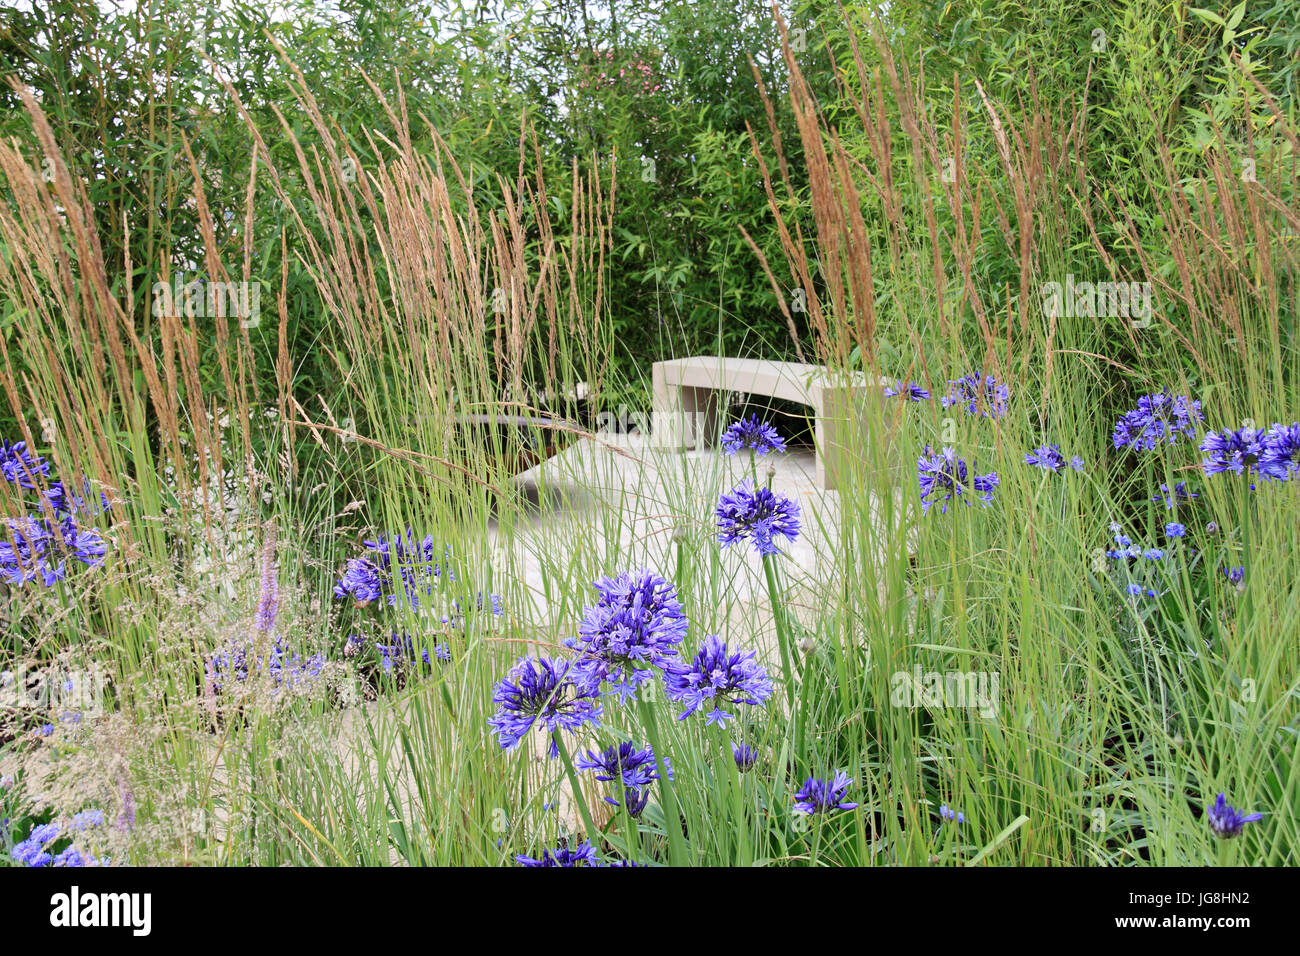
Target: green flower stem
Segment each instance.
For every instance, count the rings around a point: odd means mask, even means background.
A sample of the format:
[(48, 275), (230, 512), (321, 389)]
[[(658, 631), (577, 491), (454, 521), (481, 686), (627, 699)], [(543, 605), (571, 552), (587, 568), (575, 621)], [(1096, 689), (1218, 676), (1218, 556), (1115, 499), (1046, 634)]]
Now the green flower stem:
[(782, 662), (787, 701), (789, 708), (793, 713), (794, 705), (794, 688), (792, 660), (788, 625), (783, 604), (780, 599), (776, 576), (775, 555), (764, 554), (762, 558), (764, 570), (778, 641)]
[[(1248, 474), (1241, 479), (1239, 526), (1241, 530), (1242, 552), (1242, 566), (1247, 567), (1251, 551), (1250, 490), (1250, 479)], [(1251, 615), (1251, 576), (1247, 573), (1242, 580), (1243, 590), (1239, 619), (1241, 623), (1239, 633), (1243, 633)], [(1228, 568), (1232, 567), (1230, 558)]]
[(687, 865), (678, 809), (672, 781), (670, 780), (661, 745), (655, 714), (650, 704), (642, 696), (638, 698), (638, 707), (642, 722), (654, 754), (661, 790), (665, 830), (669, 849), (669, 863), (674, 866)]
[(554, 730), (551, 736), (560, 756), (584, 825), (586, 829), (587, 839), (594, 841), (604, 835), (595, 825), (579, 783), (575, 769), (568, 752), (560, 736), (560, 730)]

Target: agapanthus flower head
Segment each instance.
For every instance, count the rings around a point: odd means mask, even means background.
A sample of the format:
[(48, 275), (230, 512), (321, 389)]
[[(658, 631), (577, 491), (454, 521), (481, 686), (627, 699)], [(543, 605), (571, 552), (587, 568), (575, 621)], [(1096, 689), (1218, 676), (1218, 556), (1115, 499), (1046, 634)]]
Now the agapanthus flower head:
[(786, 496), (774, 494), (767, 486), (755, 490), (752, 481), (747, 479), (739, 485), (720, 496), (716, 510), (719, 544), (724, 548), (749, 538), (760, 555), (775, 555), (781, 553), (774, 540), (778, 535), (793, 543), (800, 531), (800, 506)]
[(69, 491), (63, 482), (58, 480), (50, 482), (43, 495), (59, 518), (70, 515), (94, 515), (112, 510), (106, 493), (101, 492), (98, 497), (99, 506), (90, 506), (86, 502), (95, 496), (88, 479), (82, 478), (83, 495), (77, 495)]
[(391, 673), (396, 669), (422, 665), (426, 667), (431, 666), (434, 660), (444, 663), (451, 660), (451, 653), (448, 645), (444, 642), (421, 646), (406, 632), (393, 632), (385, 644), (375, 643), (375, 650), (378, 654), (381, 670), (385, 673)]
[(57, 822), (34, 825), (25, 839), (15, 843), (11, 851), (11, 858), (20, 865), (30, 867), (42, 867), (50, 865), (54, 858), (49, 850), (49, 845), (61, 835), (63, 830), (62, 825)]
[(382, 596), (383, 590), (379, 567), (369, 559), (364, 557), (349, 559), (342, 577), (334, 586), (334, 594), (336, 598), (350, 597), (358, 604), (363, 606), (377, 600)]
[(6, 521), (0, 535), (0, 574), (9, 584), (20, 586), (39, 579), (46, 588), (67, 577), (66, 559), (71, 558), (89, 566), (101, 565), (108, 547), (96, 529), (79, 527), (69, 515), (58, 521), (30, 516)]
[(1173, 522), (1165, 524), (1165, 533), (1168, 538), (1181, 538), (1185, 536), (1186, 532), (1186, 528), (1184, 524)]
[(1195, 440), (1199, 424), (1204, 418), (1199, 401), (1183, 396), (1175, 396), (1166, 390), (1159, 393), (1143, 396), (1138, 400), (1137, 408), (1125, 413), (1114, 426), (1113, 441), (1115, 449), (1129, 447), (1141, 451), (1152, 450), (1162, 443), (1175, 444), (1184, 439)]
[(1171, 493), (1167, 484), (1160, 483), (1158, 493), (1150, 498), (1150, 502), (1163, 504), (1166, 509), (1172, 509), (1184, 503), (1188, 503), (1199, 497), (1198, 493), (1191, 491), (1185, 481), (1177, 481)]
[(593, 867), (601, 865), (598, 854), (590, 842), (584, 841), (571, 849), (565, 842), (553, 849), (544, 849), (540, 858), (532, 858), (522, 854), (516, 855), (515, 859), (518, 864), (525, 867)]
[[(602, 710), (597, 694), (593, 689), (576, 683), (570, 673), (572, 663), (564, 659), (526, 656), (520, 659), (494, 689), (493, 700), (499, 711), (488, 721), (497, 733), (502, 749), (513, 749), (530, 729), (539, 723), (552, 733), (562, 730), (574, 733), (585, 724), (598, 725)], [(552, 739), (550, 750), (551, 756), (558, 756), (558, 749)]]
[(1205, 456), (1202, 466), (1207, 476), (1231, 471), (1236, 475), (1258, 473), (1258, 465), (1264, 450), (1262, 440), (1264, 433), (1257, 429), (1245, 427), (1233, 431), (1208, 432), (1200, 444), (1200, 449)]
[(69, 829), (80, 832), (87, 829), (102, 826), (105, 820), (104, 811), (96, 809), (81, 811), (74, 815), (69, 822)]
[(323, 672), (326, 661), (324, 653), (315, 653), (304, 659), (301, 654), (291, 648), (285, 635), (275, 635), (265, 656), (258, 654), (252, 640), (230, 640), (205, 660), (206, 687), (209, 694), (214, 695), (229, 691), (238, 685), (246, 685), (259, 675), (266, 675), (273, 696), (285, 689), (300, 689), (317, 681)]
[(995, 471), (984, 475), (975, 474), (973, 465), (969, 468), (964, 460), (957, 457), (954, 447), (948, 446), (937, 454), (927, 444), (917, 462), (918, 483), (921, 495), (923, 514), (936, 504), (940, 506), (941, 513), (946, 513), (949, 503), (955, 500), (970, 506), (973, 498), (987, 506), (992, 501), (993, 489), (1000, 483)]
[(1263, 813), (1243, 814), (1228, 804), (1225, 793), (1219, 793), (1215, 803), (1207, 807), (1206, 815), (1212, 832), (1218, 837), (1226, 839), (1238, 837), (1247, 823), (1259, 821), (1263, 818)]
[(1258, 463), (1258, 471), (1266, 478), (1272, 480), (1289, 480), (1300, 474), (1300, 422), (1287, 425), (1276, 423), (1261, 438), (1262, 449)]
[(1107, 556), (1112, 559), (1119, 560), (1134, 560), (1144, 555), (1142, 549), (1135, 545), (1125, 536), (1119, 535), (1116, 539), (1121, 545), (1118, 549), (1112, 549), (1107, 551)]
[(943, 820), (960, 824), (964, 823), (964, 815), (961, 811), (956, 811), (946, 805), (941, 805), (939, 809), (940, 816)]
[(750, 416), (730, 425), (723, 434), (720, 443), (725, 452), (733, 455), (745, 448), (753, 449), (760, 457), (774, 451), (786, 451), (786, 444), (773, 426), (761, 421), (755, 416)]
[(48, 476), (50, 472), (49, 462), (42, 457), (33, 455), (28, 449), (25, 440), (16, 442), (0, 441), (0, 474), (6, 480), (31, 491), (37, 487), (36, 480), (37, 476)]
[[(576, 769), (593, 770), (596, 779), (605, 782), (619, 781), (626, 796), (626, 805), (630, 815), (634, 817), (639, 816), (647, 803), (651, 782), (660, 779), (653, 748), (637, 749), (631, 740), (615, 745), (611, 745), (598, 752), (589, 750), (575, 761)], [(667, 758), (664, 758), (665, 771), (672, 780), (673, 772)], [(605, 801), (615, 806), (619, 805), (619, 798), (606, 796)]]
[(892, 382), (884, 384), (884, 397), (903, 397), (906, 401), (919, 402), (931, 398), (931, 392), (923, 387), (911, 381), (904, 382), (895, 378)]
[(847, 791), (853, 780), (842, 771), (836, 771), (832, 780), (809, 777), (795, 796), (795, 811), (807, 814), (827, 813), (833, 810), (854, 810), (859, 804), (846, 801)]
[(1009, 389), (990, 374), (970, 373), (957, 379), (949, 380), (947, 393), (940, 399), (944, 408), (960, 406), (969, 414), (987, 417), (1002, 417), (1008, 412)]
[(663, 668), (677, 656), (678, 648), (689, 626), (674, 587), (661, 576), (648, 569), (597, 579), (593, 584), (599, 596), (596, 604), (586, 607), (576, 637), (565, 642), (579, 653), (572, 676), (594, 692), (602, 682), (608, 681), (621, 700), (633, 699), (638, 686), (654, 678), (653, 668)]
[(722, 706), (739, 704), (762, 705), (773, 693), (771, 680), (764, 669), (757, 663), (755, 651), (740, 651), (729, 653), (727, 645), (718, 635), (709, 635), (691, 663), (675, 662), (665, 669), (666, 692), (670, 698), (686, 705), (678, 720), (684, 719), (702, 707), (708, 705), (707, 722), (721, 725), (735, 716), (723, 710)]
[(11, 850), (11, 858), (20, 865), (31, 867), (43, 867), (49, 865), (52, 860), (52, 856), (44, 847), (42, 843), (29, 838), (16, 843)]
[(1239, 585), (1243, 583), (1245, 572), (1244, 566), (1235, 566), (1233, 567), (1224, 567), (1221, 570), (1228, 582), (1233, 585)]
[(733, 757), (740, 773), (746, 772), (754, 767), (758, 759), (758, 753), (756, 749), (746, 743), (736, 744), (733, 741), (732, 746)]
[(403, 605), (418, 610), (444, 578), (454, 582), (455, 574), (445, 564), (450, 549), (437, 547), (432, 534), (417, 540), (412, 530), (392, 535), (383, 534), (362, 543), (369, 553), (349, 560), (341, 579), (335, 584), (334, 593), (337, 598), (350, 597), (362, 607), (383, 597), (390, 606)]
[(1026, 454), (1024, 459), (1025, 463), (1055, 473), (1062, 471), (1067, 467), (1080, 472), (1085, 466), (1081, 456), (1075, 455), (1067, 462), (1059, 446), (1053, 444), (1040, 446), (1032, 452)]
[(51, 865), (56, 868), (93, 867), (104, 865), (105, 861), (101, 861), (92, 856), (82, 852), (74, 846), (69, 846), (54, 856)]

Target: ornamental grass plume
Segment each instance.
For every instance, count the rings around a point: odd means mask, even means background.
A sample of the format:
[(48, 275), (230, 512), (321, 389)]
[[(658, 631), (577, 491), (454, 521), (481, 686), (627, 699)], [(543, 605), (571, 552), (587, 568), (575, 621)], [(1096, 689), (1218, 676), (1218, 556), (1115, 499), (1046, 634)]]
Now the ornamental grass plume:
[(264, 633), (271, 630), (274, 626), (279, 604), (278, 574), (275, 562), (276, 546), (276, 530), (274, 522), (267, 522), (266, 535), (261, 558), (261, 575), (259, 599), (255, 617), (255, 625), (258, 631)]

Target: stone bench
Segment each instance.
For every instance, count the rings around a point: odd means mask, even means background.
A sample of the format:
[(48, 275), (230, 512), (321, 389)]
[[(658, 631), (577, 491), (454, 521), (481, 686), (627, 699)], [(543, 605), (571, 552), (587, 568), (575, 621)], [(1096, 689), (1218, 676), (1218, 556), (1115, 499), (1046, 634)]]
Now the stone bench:
[(861, 429), (860, 415), (861, 399), (880, 395), (880, 383), (862, 373), (832, 374), (824, 367), (810, 364), (708, 356), (697, 356), (653, 363), (652, 376), (654, 412), (653, 432), (657, 446), (679, 450), (715, 445), (720, 437), (720, 399), (726, 392), (763, 395), (807, 405), (813, 409), (816, 450), (816, 480), (819, 487), (832, 490), (837, 486), (837, 461), (855, 453), (854, 432)]

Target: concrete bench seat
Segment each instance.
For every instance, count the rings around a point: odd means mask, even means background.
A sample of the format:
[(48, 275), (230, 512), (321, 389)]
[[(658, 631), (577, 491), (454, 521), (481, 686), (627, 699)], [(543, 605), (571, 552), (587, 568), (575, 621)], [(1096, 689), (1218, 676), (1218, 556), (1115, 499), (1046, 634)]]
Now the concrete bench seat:
[(653, 428), (657, 446), (680, 450), (715, 445), (720, 437), (720, 398), (729, 392), (763, 395), (812, 406), (816, 447), (816, 482), (823, 489), (837, 488), (837, 462), (854, 447), (851, 430), (860, 427), (857, 409), (861, 407), (860, 399), (879, 394), (880, 382), (861, 373), (831, 374), (826, 367), (811, 364), (708, 356), (696, 356), (653, 363), (652, 377), (654, 410)]

